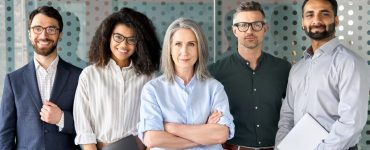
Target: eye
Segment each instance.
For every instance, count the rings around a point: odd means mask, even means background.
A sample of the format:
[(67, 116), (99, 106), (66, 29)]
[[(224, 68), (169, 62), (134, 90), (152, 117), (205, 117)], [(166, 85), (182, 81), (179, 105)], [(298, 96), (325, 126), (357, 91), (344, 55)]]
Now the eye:
[(130, 37), (131, 38), (127, 38), (127, 42), (131, 44), (135, 44), (137, 42), (136, 38)]
[(174, 46), (175, 45), (176, 46), (181, 47), (182, 43), (181, 45), (181, 42), (175, 42)]
[(323, 16), (330, 16), (330, 13), (326, 12), (322, 13)]
[(195, 47), (195, 43), (193, 42), (192, 42), (188, 44), (189, 46), (194, 47)]
[(114, 34), (114, 38), (118, 40), (122, 40), (124, 38), (121, 36), (116, 34), (115, 36)]
[(34, 30), (38, 31), (36, 32), (40, 32), (44, 29), (41, 27), (34, 27)]
[(246, 23), (242, 23), (238, 25), (241, 27), (247, 27), (249, 25)]

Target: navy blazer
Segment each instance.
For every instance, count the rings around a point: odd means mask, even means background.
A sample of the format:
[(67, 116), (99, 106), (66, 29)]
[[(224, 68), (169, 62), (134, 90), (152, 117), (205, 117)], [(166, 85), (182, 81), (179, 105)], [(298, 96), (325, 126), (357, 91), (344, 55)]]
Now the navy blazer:
[(73, 105), (74, 97), (81, 69), (74, 66), (60, 59), (59, 58), (54, 84), (50, 98), (50, 101), (56, 104), (64, 113), (64, 127), (62, 131), (59, 131), (59, 126), (43, 122), (40, 118), (39, 112), (41, 111), (42, 103), (37, 81), (35, 67), (33, 60), (29, 63), (21, 68), (7, 75), (5, 79), (2, 99), (0, 107), (0, 150), (26, 149), (33, 150), (68, 150), (79, 149), (79, 147), (74, 144), (75, 133), (73, 117)]

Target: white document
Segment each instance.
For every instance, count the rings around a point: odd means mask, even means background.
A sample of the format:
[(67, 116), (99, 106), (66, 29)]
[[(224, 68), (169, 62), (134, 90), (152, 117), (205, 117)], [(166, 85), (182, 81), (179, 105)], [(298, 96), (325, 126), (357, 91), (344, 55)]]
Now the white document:
[(279, 145), (277, 146), (278, 150), (314, 150), (320, 142), (328, 136), (328, 133), (310, 114), (306, 113), (293, 128), (282, 141), (281, 141)]

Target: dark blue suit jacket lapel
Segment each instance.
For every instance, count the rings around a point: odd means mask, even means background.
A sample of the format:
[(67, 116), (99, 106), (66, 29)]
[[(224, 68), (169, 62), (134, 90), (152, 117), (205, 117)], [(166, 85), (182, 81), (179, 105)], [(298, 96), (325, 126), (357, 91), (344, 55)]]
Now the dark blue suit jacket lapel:
[(42, 102), (39, 90), (37, 81), (35, 65), (33, 59), (32, 60), (28, 65), (27, 68), (23, 74), (23, 78), (24, 82), (29, 90), (30, 92), (31, 98), (37, 109), (37, 113), (38, 112), (40, 111), (42, 106)]
[(64, 88), (66, 83), (68, 82), (67, 80), (70, 74), (70, 72), (66, 67), (66, 62), (60, 58), (59, 57), (59, 62), (58, 62), (56, 74), (52, 91), (50, 97), (50, 101), (56, 104), (59, 96), (62, 92)]

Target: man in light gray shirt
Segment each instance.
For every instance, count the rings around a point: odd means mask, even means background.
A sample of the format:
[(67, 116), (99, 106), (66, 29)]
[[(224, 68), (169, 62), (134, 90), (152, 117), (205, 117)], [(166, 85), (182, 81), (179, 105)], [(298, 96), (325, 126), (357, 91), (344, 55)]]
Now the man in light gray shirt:
[(335, 27), (340, 23), (337, 14), (337, 4), (336, 0), (305, 0), (302, 6), (302, 27), (311, 40), (311, 45), (304, 53), (303, 59), (293, 66), (290, 72), (286, 97), (283, 102), (280, 115), (279, 128), (276, 138), (276, 144), (277, 146), (299, 120), (307, 113), (311, 114), (329, 133), (329, 134), (315, 149), (336, 150), (345, 150), (349, 149), (353, 150), (357, 149), (356, 145), (359, 141), (362, 131), (367, 119), (369, 83), (368, 79), (369, 73), (367, 64), (363, 59), (339, 43), (338, 39), (335, 36)]

